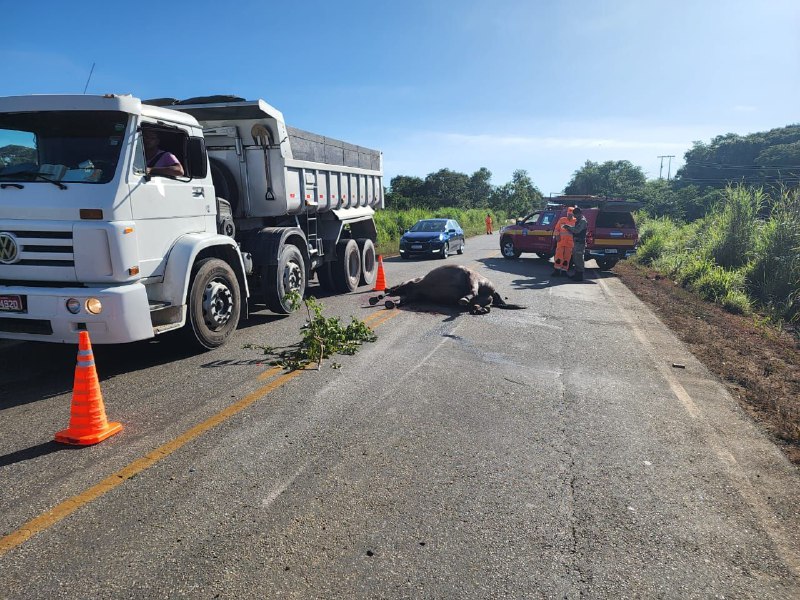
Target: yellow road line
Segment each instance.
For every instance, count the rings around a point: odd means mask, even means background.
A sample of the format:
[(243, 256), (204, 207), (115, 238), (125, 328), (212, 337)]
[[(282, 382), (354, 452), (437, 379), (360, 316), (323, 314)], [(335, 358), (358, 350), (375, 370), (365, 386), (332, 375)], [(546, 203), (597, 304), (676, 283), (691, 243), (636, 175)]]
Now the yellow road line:
[[(60, 503), (47, 512), (32, 519), (13, 532), (0, 539), (0, 557), (10, 550), (20, 545), (33, 536), (53, 526), (80, 508), (95, 500), (184, 446), (204, 433), (217, 426), (263, 397), (301, 374), (302, 369), (283, 374), (240, 400), (188, 430), (179, 436), (153, 450), (143, 457), (136, 460), (84, 491)], [(380, 310), (367, 318), (378, 322), (372, 325), (372, 329), (398, 315), (400, 311), (386, 311), (385, 317)], [(257, 380), (266, 380), (283, 370), (279, 367), (273, 367), (258, 376)]]
[(377, 313), (377, 318), (371, 320), (377, 321), (369, 326), (372, 330), (391, 319), (399, 315), (403, 311), (397, 310), (389, 310)]

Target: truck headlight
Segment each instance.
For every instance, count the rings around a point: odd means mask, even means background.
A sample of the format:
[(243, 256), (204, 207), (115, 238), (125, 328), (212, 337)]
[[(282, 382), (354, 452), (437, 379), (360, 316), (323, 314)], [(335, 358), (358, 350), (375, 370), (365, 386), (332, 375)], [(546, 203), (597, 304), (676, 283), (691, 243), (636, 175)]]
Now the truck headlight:
[(103, 309), (102, 304), (100, 300), (96, 298), (89, 298), (86, 302), (86, 310), (90, 313), (96, 315), (101, 313)]

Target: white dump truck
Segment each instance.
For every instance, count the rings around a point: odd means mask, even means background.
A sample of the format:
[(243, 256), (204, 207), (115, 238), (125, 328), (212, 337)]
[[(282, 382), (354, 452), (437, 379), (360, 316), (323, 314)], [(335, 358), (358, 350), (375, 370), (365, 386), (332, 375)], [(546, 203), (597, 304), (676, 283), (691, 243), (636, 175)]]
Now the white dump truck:
[[(375, 282), (376, 270), (374, 209), (383, 207), (382, 153), (286, 126), (282, 113), (262, 100), (249, 101), (229, 96), (143, 101), (130, 96), (38, 95), (0, 98), (0, 338), (75, 343), (80, 330), (88, 330), (94, 343), (127, 343), (180, 328), (202, 347), (212, 349), (225, 343), (252, 305), (284, 314), (292, 310), (285, 294), (294, 290), (303, 294), (314, 275), (324, 288), (344, 293)], [(178, 175), (156, 168), (165, 152), (179, 161)], [(156, 157), (142, 139), (157, 136)]]

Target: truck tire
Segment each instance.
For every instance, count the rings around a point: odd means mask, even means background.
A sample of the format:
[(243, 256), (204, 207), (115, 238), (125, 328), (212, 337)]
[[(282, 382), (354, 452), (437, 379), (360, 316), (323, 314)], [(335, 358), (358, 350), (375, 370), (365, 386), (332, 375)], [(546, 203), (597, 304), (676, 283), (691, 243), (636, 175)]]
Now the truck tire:
[(501, 239), (501, 252), (504, 258), (511, 259), (516, 259), (520, 257), (521, 253), (522, 252), (515, 249), (513, 241), (511, 237), (506, 236)]
[(241, 296), (238, 280), (231, 266), (219, 258), (207, 258), (197, 262), (194, 266), (187, 301), (187, 317), (186, 332), (194, 342), (206, 349), (212, 349), (222, 346), (237, 328), (241, 309)]
[(375, 248), (374, 244), (370, 238), (361, 238), (356, 240), (359, 248), (361, 263), (361, 274), (360, 281), (361, 285), (373, 286), (377, 278), (377, 270), (378, 266)]
[(239, 201), (238, 187), (232, 174), (225, 164), (217, 159), (211, 158), (209, 160), (212, 181), (217, 196), (224, 199), (230, 204), (232, 213), (236, 215)]
[(548, 253), (536, 252), (537, 256), (541, 259), (546, 261), (553, 257), (553, 254)]
[(280, 314), (288, 314), (292, 312), (291, 304), (286, 297), (287, 292), (298, 291), (302, 300), (306, 289), (306, 271), (305, 264), (302, 254), (298, 248), (291, 244), (285, 244), (280, 248), (277, 265), (265, 265), (262, 281), (267, 307), (273, 312)]
[(360, 281), (361, 273), (361, 260), (358, 245), (355, 240), (351, 239), (339, 241), (336, 246), (336, 253), (337, 257), (336, 261), (331, 264), (331, 271), (336, 291), (343, 293), (353, 292), (357, 289)]

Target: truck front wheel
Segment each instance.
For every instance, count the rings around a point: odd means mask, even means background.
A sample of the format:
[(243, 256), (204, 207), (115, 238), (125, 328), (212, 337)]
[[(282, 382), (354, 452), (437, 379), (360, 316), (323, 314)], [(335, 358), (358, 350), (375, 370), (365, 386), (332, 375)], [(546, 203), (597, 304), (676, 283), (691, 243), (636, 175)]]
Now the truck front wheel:
[(279, 314), (288, 314), (292, 312), (292, 307), (286, 297), (287, 292), (294, 291), (299, 293), (302, 300), (306, 289), (306, 272), (304, 260), (301, 252), (295, 245), (287, 244), (282, 247), (279, 254), (277, 265), (266, 265), (263, 282), (267, 307), (272, 311)]
[(224, 261), (216, 258), (206, 258), (196, 263), (193, 269), (193, 274), (187, 301), (188, 306), (187, 329), (194, 341), (204, 348), (212, 349), (222, 346), (236, 329), (241, 311), (241, 298), (239, 284), (233, 269)]

